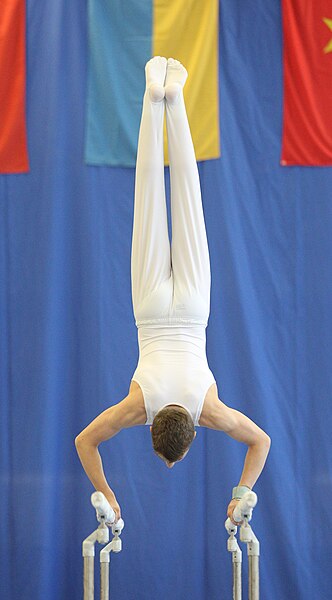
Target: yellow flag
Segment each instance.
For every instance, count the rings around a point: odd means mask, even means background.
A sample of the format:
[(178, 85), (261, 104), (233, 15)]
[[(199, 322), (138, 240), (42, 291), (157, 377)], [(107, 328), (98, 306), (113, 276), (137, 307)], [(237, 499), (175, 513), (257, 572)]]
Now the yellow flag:
[[(188, 76), (184, 89), (185, 103), (197, 161), (218, 158), (220, 154), (219, 111), (218, 66), (218, 0), (154, 0), (153, 7), (153, 56), (158, 55), (177, 59), (184, 65), (188, 72)], [(165, 123), (165, 164), (169, 165)]]

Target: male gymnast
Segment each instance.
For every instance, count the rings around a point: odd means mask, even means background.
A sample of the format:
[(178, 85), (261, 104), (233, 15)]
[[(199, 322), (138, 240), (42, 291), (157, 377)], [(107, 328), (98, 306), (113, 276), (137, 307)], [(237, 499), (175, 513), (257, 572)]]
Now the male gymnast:
[[(206, 353), (206, 330), (210, 309), (210, 260), (202, 204), (199, 176), (184, 100), (183, 90), (188, 74), (184, 66), (176, 59), (157, 56), (147, 62), (145, 67), (146, 83), (139, 134), (135, 181), (135, 195), (131, 263), (132, 300), (136, 324), (138, 330), (139, 360), (131, 380), (128, 395), (121, 401), (102, 412), (76, 437), (75, 444), (83, 467), (95, 489), (103, 492), (116, 514), (117, 520), (122, 514), (114, 492), (107, 482), (98, 448), (100, 443), (111, 438), (123, 429), (139, 425), (150, 425), (154, 451), (169, 469), (186, 457), (196, 435), (195, 426), (205, 427), (223, 432), (248, 446), (240, 481), (234, 488), (227, 514), (234, 524), (233, 511), (240, 498), (253, 487), (261, 473), (269, 451), (271, 440), (266, 433), (244, 414), (229, 407), (219, 399), (217, 384), (208, 364)], [(164, 180), (163, 126), (165, 110), (169, 154), (171, 189), (172, 246), (169, 241)]]

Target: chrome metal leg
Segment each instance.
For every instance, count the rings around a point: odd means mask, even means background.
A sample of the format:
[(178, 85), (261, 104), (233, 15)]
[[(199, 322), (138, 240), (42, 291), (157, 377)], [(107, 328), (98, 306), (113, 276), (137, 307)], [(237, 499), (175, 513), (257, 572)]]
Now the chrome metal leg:
[(240, 562), (235, 562), (234, 559), (234, 554), (236, 553), (233, 553), (233, 600), (241, 600), (242, 598), (242, 563)]
[(100, 565), (100, 599), (103, 600), (109, 600), (109, 562), (101, 562)]
[(94, 600), (94, 556), (85, 556), (84, 559), (84, 600)]
[(252, 556), (248, 555), (249, 567), (249, 600), (259, 600), (259, 556)]

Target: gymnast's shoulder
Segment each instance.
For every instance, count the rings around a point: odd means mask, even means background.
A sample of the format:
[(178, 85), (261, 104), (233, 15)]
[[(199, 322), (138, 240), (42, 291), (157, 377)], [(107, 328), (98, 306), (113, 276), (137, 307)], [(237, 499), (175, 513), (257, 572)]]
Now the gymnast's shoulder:
[(248, 445), (270, 446), (271, 440), (266, 433), (244, 414), (228, 406), (219, 399), (216, 386), (211, 386), (205, 398), (201, 415), (199, 421), (199, 425), (212, 429), (222, 431), (226, 433), (233, 438)]
[(137, 425), (142, 425), (146, 423), (146, 414), (142, 392), (139, 387), (131, 386), (128, 395), (121, 401), (105, 410), (94, 419), (75, 439), (75, 443), (76, 447), (80, 447), (88, 445), (97, 446), (102, 442), (111, 438), (124, 428), (128, 428)]
[(131, 427), (137, 425), (145, 425), (147, 417), (144, 400), (143, 393), (138, 383), (132, 380), (130, 386), (128, 395), (114, 407), (119, 424), (121, 424), (121, 428)]

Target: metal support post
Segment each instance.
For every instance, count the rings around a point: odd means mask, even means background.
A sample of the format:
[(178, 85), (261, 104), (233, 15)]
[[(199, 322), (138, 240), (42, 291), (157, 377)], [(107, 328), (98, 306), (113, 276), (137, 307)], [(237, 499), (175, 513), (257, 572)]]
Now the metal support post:
[[(247, 544), (247, 550), (249, 569), (249, 591), (248, 589), (249, 600), (259, 600), (259, 565), (260, 545), (249, 523), (252, 517), (252, 511), (257, 502), (257, 495), (253, 492), (248, 492), (239, 502), (233, 512), (233, 519), (240, 524), (240, 540)], [(230, 536), (227, 543), (227, 547), (228, 551), (232, 552), (233, 574), (233, 600), (241, 600), (242, 596), (241, 585), (241, 573), (242, 553), (238, 545), (236, 537), (237, 527), (228, 518), (225, 523), (225, 527)]]

